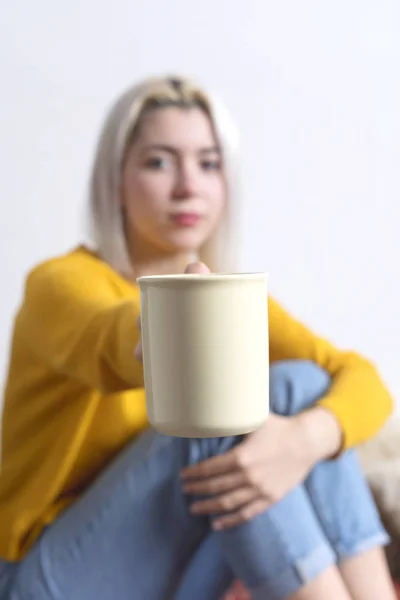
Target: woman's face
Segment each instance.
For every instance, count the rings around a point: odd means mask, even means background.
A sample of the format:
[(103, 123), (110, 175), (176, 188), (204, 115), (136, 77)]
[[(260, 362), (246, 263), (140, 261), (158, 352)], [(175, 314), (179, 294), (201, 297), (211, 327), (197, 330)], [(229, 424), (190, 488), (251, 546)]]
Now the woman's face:
[(122, 204), (125, 214), (128, 239), (129, 244), (140, 251), (140, 245), (158, 252), (179, 253), (196, 252), (210, 236), (218, 224), (226, 201), (226, 187), (217, 140), (209, 117), (199, 108), (184, 109), (170, 107), (151, 110), (141, 121), (138, 135), (127, 154), (122, 175)]

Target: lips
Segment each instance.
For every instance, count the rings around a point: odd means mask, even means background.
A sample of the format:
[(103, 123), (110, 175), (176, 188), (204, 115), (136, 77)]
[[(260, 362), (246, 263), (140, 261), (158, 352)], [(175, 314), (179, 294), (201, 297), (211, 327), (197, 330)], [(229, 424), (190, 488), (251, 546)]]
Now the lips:
[(200, 215), (196, 213), (179, 213), (171, 215), (172, 221), (176, 224), (181, 227), (193, 227), (197, 225), (201, 219)]

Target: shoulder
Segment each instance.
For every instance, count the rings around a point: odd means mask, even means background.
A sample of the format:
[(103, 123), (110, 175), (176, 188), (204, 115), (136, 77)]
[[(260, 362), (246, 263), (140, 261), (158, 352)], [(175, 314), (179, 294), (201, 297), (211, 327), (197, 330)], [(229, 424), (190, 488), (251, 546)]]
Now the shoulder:
[(285, 319), (289, 319), (293, 318), (289, 312), (281, 303), (277, 301), (274, 297), (268, 296), (268, 307), (269, 317), (274, 319), (278, 318)]
[(281, 344), (290, 341), (291, 344), (308, 344), (317, 342), (317, 337), (305, 323), (299, 319), (283, 304), (279, 302), (273, 297), (268, 297), (268, 304), (269, 328), (271, 342), (275, 344)]
[(94, 253), (88, 250), (84, 246), (79, 246), (68, 253), (45, 260), (34, 267), (28, 274), (28, 280), (44, 277), (56, 277), (72, 273), (75, 275), (82, 273), (88, 274), (97, 273), (105, 273), (108, 269), (112, 272), (111, 268)]
[(124, 279), (94, 253), (81, 246), (63, 255), (46, 260), (34, 267), (27, 275), (25, 289), (25, 301), (31, 297), (45, 297), (49, 295), (73, 295), (86, 296), (101, 295), (123, 297), (135, 293), (136, 287)]

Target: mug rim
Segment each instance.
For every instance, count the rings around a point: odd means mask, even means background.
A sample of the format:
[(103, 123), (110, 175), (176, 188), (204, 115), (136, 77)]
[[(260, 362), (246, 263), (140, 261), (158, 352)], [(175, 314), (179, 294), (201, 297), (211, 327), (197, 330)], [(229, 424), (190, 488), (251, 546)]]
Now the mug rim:
[(218, 273), (196, 274), (191, 273), (187, 274), (176, 274), (154, 275), (148, 275), (139, 277), (135, 280), (139, 285), (142, 283), (162, 283), (171, 281), (176, 282), (185, 282), (189, 281), (201, 283), (202, 282), (230, 281), (245, 280), (257, 280), (268, 281), (268, 272), (249, 272), (247, 273)]

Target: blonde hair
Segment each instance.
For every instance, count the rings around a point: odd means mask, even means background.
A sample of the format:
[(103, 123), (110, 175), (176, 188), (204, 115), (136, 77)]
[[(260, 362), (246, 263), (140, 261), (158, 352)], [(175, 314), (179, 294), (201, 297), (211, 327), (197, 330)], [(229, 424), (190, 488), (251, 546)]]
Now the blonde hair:
[(186, 107), (197, 106), (205, 110), (212, 121), (221, 150), (227, 186), (228, 203), (219, 227), (200, 250), (197, 258), (203, 261), (215, 272), (236, 270), (237, 238), (233, 239), (235, 226), (234, 217), (236, 209), (235, 197), (238, 193), (238, 135), (236, 127), (220, 101), (206, 92), (188, 78), (149, 78), (130, 88), (118, 98), (107, 115), (100, 136), (95, 154), (90, 183), (89, 222), (92, 244), (101, 257), (118, 272), (130, 278), (135, 276), (128, 252), (124, 230), (123, 216), (119, 199), (121, 191), (121, 175), (125, 156), (145, 110), (169, 105)]

